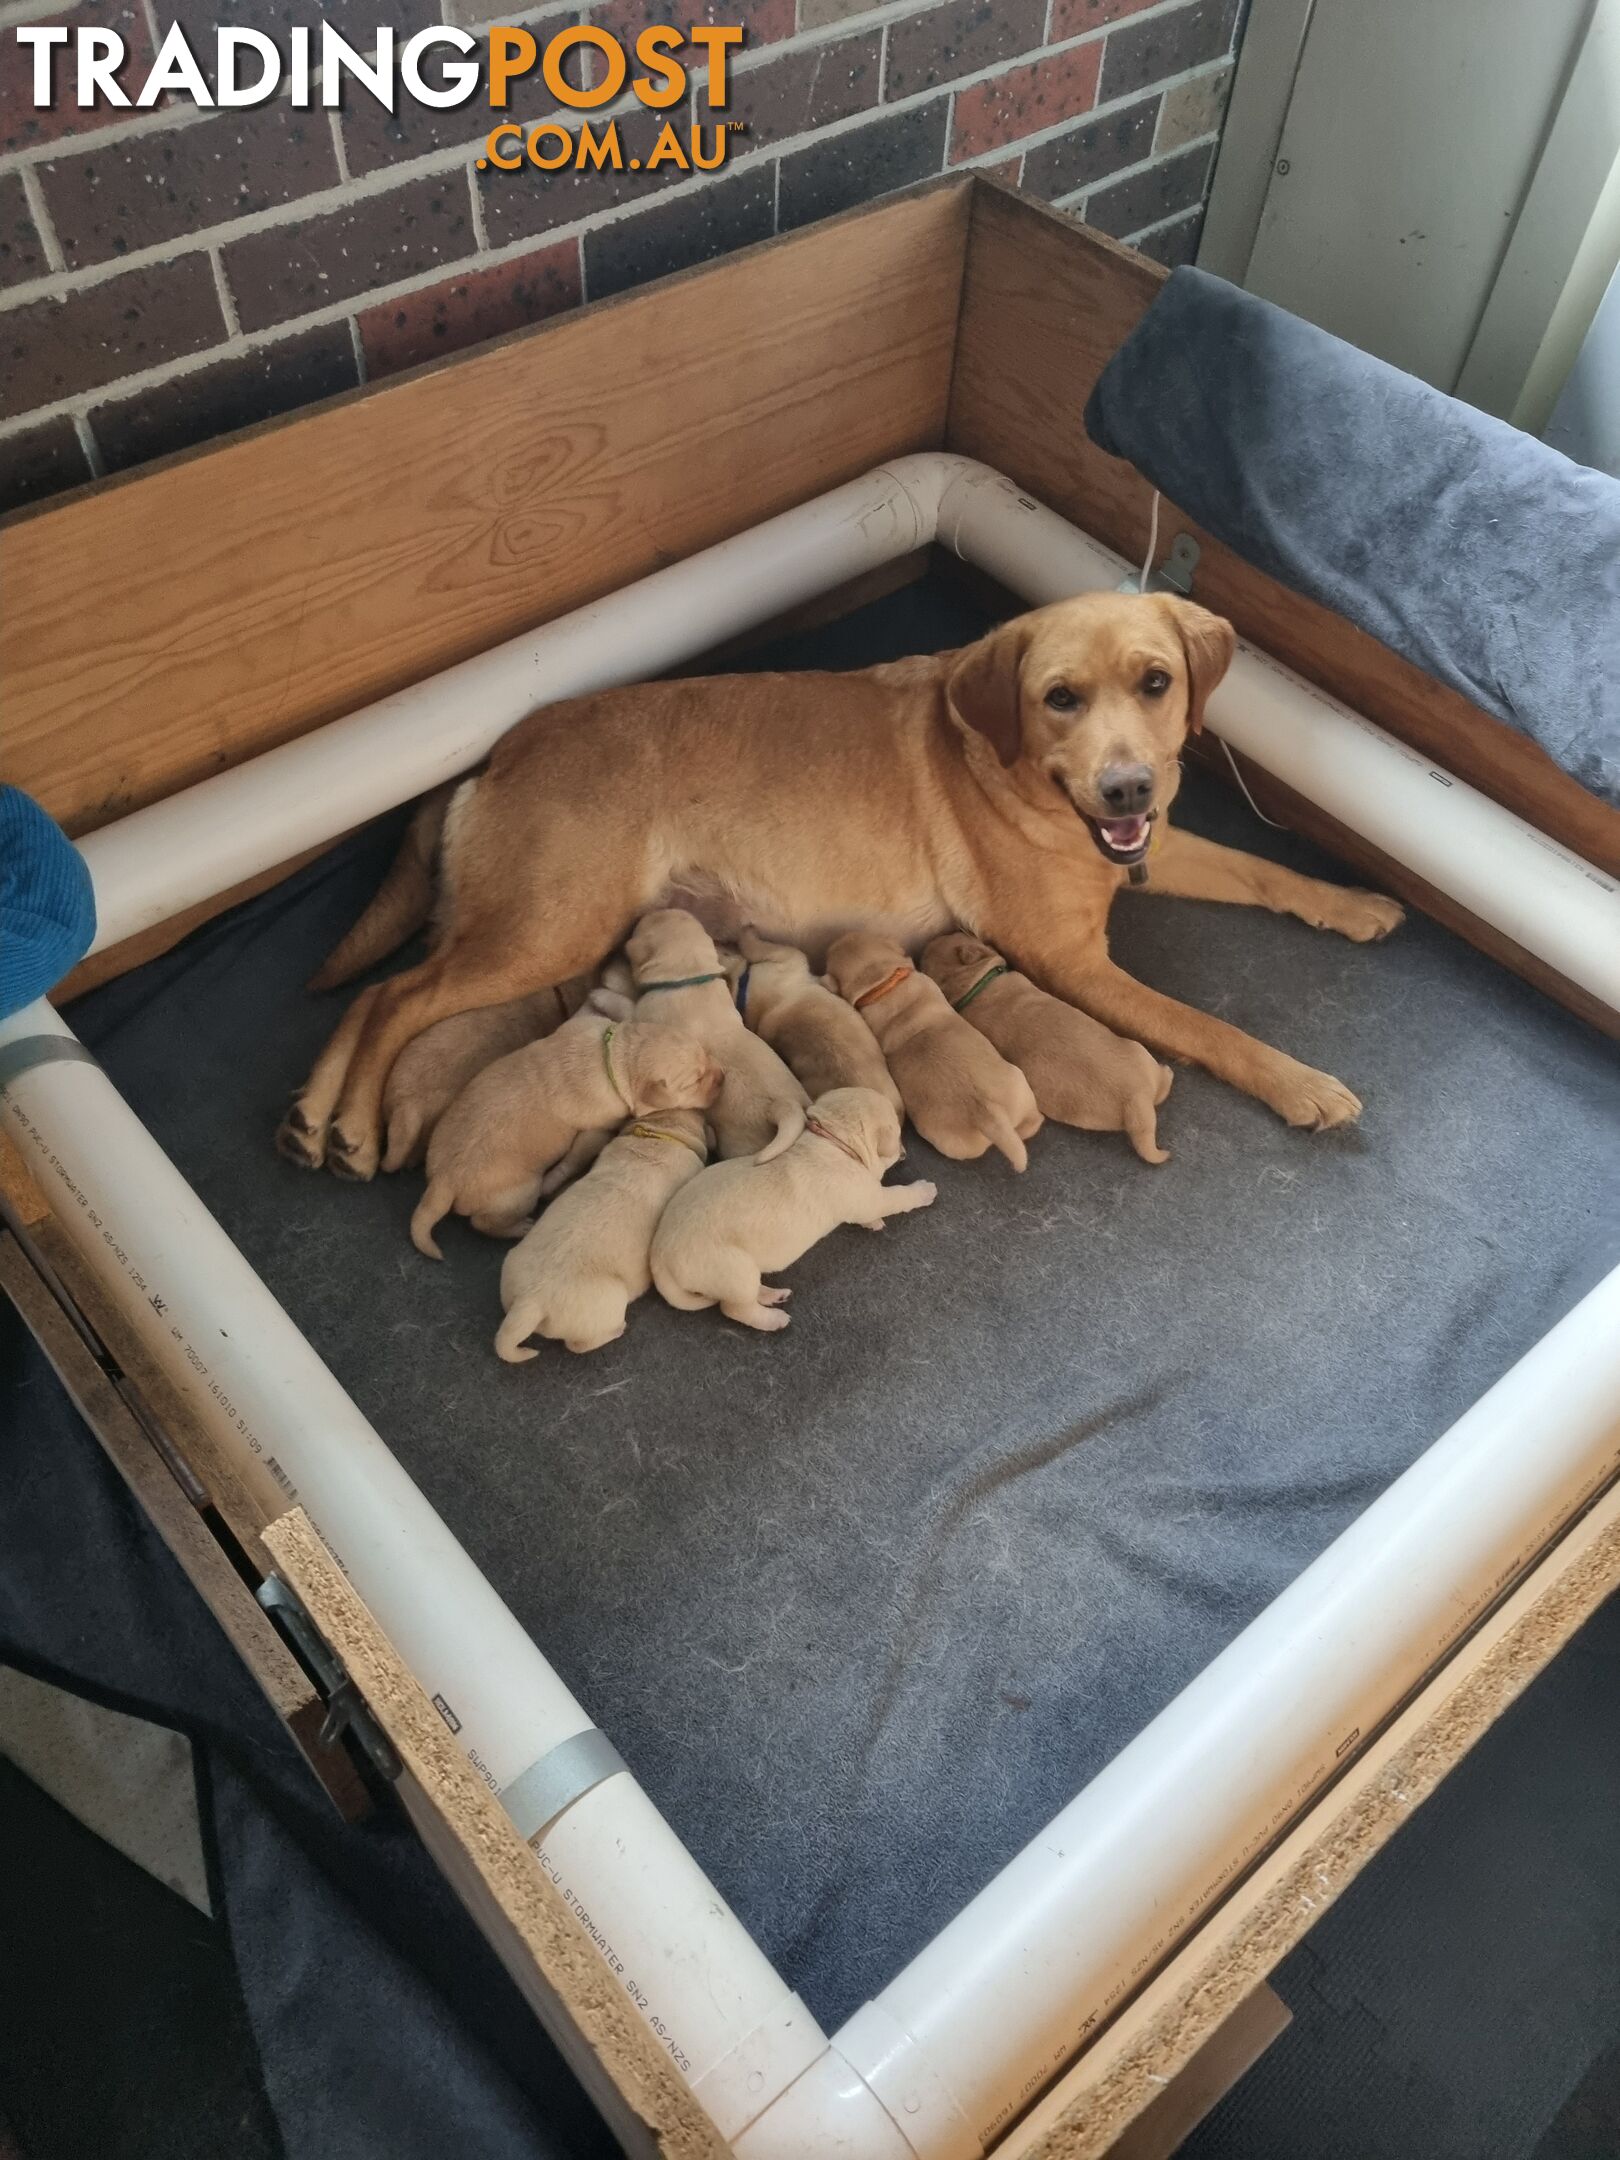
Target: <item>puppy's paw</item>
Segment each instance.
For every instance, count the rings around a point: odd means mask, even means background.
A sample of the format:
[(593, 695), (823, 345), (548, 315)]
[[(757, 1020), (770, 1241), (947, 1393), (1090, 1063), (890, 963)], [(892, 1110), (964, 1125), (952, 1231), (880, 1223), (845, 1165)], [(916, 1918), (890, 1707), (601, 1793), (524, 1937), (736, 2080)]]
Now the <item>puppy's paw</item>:
[(1315, 927), (1333, 932), (1355, 942), (1372, 942), (1386, 937), (1405, 921), (1405, 909), (1397, 901), (1371, 891), (1323, 885), (1320, 908), (1309, 919)]
[(374, 1177), (379, 1166), (380, 1148), (378, 1135), (372, 1134), (360, 1139), (353, 1138), (335, 1124), (327, 1134), (326, 1167), (339, 1177), (357, 1181), (368, 1181)]
[(318, 1170), (324, 1163), (327, 1132), (308, 1117), (303, 1107), (303, 1096), (295, 1095), (274, 1136), (274, 1145), (285, 1158), (301, 1167)]
[(881, 1218), (861, 1225), (871, 1231), (882, 1231), (886, 1226), (886, 1218)]
[(914, 1182), (908, 1189), (915, 1196), (914, 1205), (919, 1208), (931, 1206), (938, 1197), (938, 1189), (936, 1184), (930, 1181)]
[(1276, 1082), (1265, 1089), (1263, 1098), (1293, 1127), (1310, 1131), (1325, 1130), (1354, 1122), (1359, 1117), (1363, 1103), (1349, 1088), (1332, 1076), (1287, 1059)]

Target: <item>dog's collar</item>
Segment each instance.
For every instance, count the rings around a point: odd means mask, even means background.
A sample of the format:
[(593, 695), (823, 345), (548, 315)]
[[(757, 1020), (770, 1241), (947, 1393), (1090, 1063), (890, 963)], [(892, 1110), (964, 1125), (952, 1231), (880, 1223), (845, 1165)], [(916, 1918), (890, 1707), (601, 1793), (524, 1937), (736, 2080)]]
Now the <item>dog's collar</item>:
[(707, 1147), (683, 1135), (662, 1130), (638, 1121), (628, 1128), (627, 1137), (665, 1141), (685, 1147), (695, 1154), (701, 1162), (707, 1162)]
[(854, 1009), (859, 1011), (893, 991), (905, 980), (914, 974), (915, 970), (911, 963), (905, 961), (880, 983), (853, 1000)]
[(663, 982), (636, 984), (638, 994), (647, 994), (658, 991), (671, 991), (708, 984), (725, 979), (723, 971), (715, 971), (686, 978)]
[(856, 1151), (845, 1141), (813, 1117), (807, 1115), (805, 1122), (805, 1130), (828, 1141), (843, 1152), (864, 1169), (868, 1167)]
[(953, 1002), (953, 1009), (960, 1014), (991, 982), (1008, 973), (1008, 964), (1004, 961), (999, 961), (978, 980), (963, 997)]
[(1149, 861), (1160, 845), (1165, 827), (1163, 816), (1156, 816), (1152, 822), (1146, 853), (1142, 860), (1130, 866), (1127, 874), (1129, 885), (1140, 886), (1149, 883)]
[(614, 1071), (611, 1052), (611, 1047), (616, 1031), (615, 1025), (610, 1023), (605, 1029), (601, 1039), (603, 1064), (607, 1078), (616, 1096), (634, 1116), (634, 1105)]
[(752, 962), (745, 965), (736, 985), (735, 1002), (738, 1014), (746, 1019), (746, 1009), (748, 990), (751, 974)]

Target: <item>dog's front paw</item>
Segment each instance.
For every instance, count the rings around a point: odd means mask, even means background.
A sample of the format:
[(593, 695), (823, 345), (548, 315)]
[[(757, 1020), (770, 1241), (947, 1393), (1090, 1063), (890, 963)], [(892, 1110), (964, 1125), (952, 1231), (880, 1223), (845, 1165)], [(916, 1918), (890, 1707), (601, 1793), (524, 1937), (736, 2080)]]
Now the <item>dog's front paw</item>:
[(1400, 903), (1383, 895), (1358, 889), (1323, 886), (1325, 900), (1315, 927), (1333, 932), (1355, 942), (1381, 941), (1405, 921), (1405, 909)]
[(321, 1169), (325, 1158), (326, 1131), (305, 1116), (301, 1096), (295, 1096), (275, 1134), (276, 1149), (286, 1158), (302, 1168)]
[(341, 1127), (333, 1125), (327, 1135), (326, 1152), (326, 1167), (340, 1178), (357, 1181), (369, 1181), (375, 1176), (379, 1166), (380, 1146), (379, 1137), (374, 1133), (358, 1139), (346, 1134)]
[(1311, 1131), (1320, 1131), (1352, 1123), (1358, 1118), (1363, 1106), (1359, 1098), (1335, 1077), (1291, 1060), (1284, 1060), (1278, 1077), (1264, 1090), (1264, 1099), (1291, 1127)]
[(919, 1208), (931, 1206), (938, 1197), (938, 1186), (930, 1181), (919, 1181), (912, 1184), (909, 1189), (914, 1196), (914, 1205)]

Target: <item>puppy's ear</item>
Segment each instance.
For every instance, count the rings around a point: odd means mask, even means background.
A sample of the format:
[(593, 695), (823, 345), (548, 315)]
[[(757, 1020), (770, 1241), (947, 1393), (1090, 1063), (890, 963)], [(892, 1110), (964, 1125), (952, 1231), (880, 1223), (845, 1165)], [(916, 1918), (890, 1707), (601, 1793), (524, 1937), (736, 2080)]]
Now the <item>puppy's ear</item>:
[(1161, 596), (1162, 604), (1169, 610), (1187, 659), (1189, 678), (1188, 734), (1196, 734), (1202, 727), (1206, 701), (1227, 672), (1235, 650), (1235, 632), (1231, 622), (1192, 602), (1175, 597)]
[(946, 681), (947, 706), (956, 722), (982, 735), (994, 748), (1003, 767), (1012, 766), (1022, 751), (1020, 673), (1027, 641), (1017, 622), (992, 632), (967, 649)]

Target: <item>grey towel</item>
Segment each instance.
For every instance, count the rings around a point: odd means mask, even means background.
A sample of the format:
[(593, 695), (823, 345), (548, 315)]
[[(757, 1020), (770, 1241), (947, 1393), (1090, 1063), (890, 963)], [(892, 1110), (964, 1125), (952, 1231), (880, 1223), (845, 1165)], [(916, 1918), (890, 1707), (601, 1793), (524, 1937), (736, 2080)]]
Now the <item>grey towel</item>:
[(1179, 268), (1100, 377), (1085, 411), (1085, 428), (1100, 448), (1129, 461), (1218, 539), (1271, 576), (1337, 612), (1536, 742), (1584, 787), (1620, 804), (1620, 481), (1577, 465), (1557, 451), (1211, 275)]

